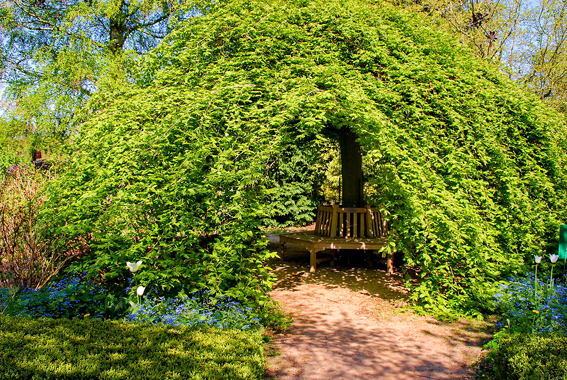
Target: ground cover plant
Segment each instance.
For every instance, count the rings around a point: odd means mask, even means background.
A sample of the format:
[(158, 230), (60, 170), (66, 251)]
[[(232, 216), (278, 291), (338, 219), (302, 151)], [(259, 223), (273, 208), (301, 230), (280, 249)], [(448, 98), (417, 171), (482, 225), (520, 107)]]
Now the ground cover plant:
[(14, 316), (38, 318), (82, 318), (86, 315), (96, 318), (110, 317), (110, 309), (107, 299), (111, 297), (104, 287), (91, 284), (90, 282), (82, 281), (78, 276), (69, 278), (63, 278), (49, 283), (41, 289), (25, 288), (10, 289), (6, 288), (0, 288), (0, 308), (5, 314)]
[(389, 250), (402, 252), (406, 263), (418, 269), (421, 279), (413, 291), (414, 301), (436, 311), (454, 309), (473, 315), (486, 311), (499, 281), (525, 271), (524, 261), (556, 247), (556, 228), (566, 216), (565, 174), (566, 132), (564, 119), (532, 96), (519, 89), (492, 65), (476, 58), (452, 38), (436, 30), (431, 20), (380, 2), (348, 1), (234, 1), (215, 3), (206, 15), (185, 20), (146, 58), (131, 89), (118, 88), (96, 95), (84, 111), (86, 119), (69, 151), (66, 173), (53, 186), (52, 204), (62, 211), (50, 217), (68, 237), (86, 234), (93, 237), (92, 254), (83, 261), (87, 271), (110, 281), (123, 276), (123, 262), (142, 260), (147, 264), (134, 275), (139, 285), (158, 280), (167, 288), (185, 280), (195, 291), (204, 289), (262, 303), (272, 282), (264, 263), (269, 258), (262, 232), (271, 208), (270, 196), (278, 190), (270, 171), (297, 141), (335, 138), (337, 131), (348, 129), (357, 134), (366, 158), (369, 203), (382, 207), (389, 219), (391, 244)]
[(126, 321), (140, 323), (193, 326), (212, 326), (217, 328), (247, 330), (260, 328), (260, 318), (253, 314), (253, 310), (249, 307), (245, 307), (240, 303), (225, 296), (210, 298), (204, 291), (196, 294), (180, 296), (168, 299), (164, 297), (154, 298), (149, 298), (132, 309), (126, 317)]
[(17, 380), (31, 379), (121, 379), (262, 379), (264, 371), (264, 358), (260, 331), (241, 331), (233, 329), (198, 329), (179, 326), (173, 327), (165, 325), (129, 324), (88, 318), (83, 320), (17, 318), (0, 315), (0, 371), (4, 379)]
[(567, 287), (561, 283), (549, 283), (539, 279), (536, 281), (533, 274), (529, 274), (524, 278), (510, 279), (509, 283), (502, 288), (503, 292), (496, 295), (497, 305), (501, 310), (507, 322), (500, 323), (512, 332), (533, 333), (555, 332), (567, 333)]

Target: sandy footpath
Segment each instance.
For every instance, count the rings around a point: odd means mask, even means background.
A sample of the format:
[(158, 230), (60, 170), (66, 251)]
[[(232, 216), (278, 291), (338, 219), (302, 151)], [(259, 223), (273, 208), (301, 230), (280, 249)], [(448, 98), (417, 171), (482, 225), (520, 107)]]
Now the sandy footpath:
[(274, 299), (282, 303), (293, 316), (294, 322), (288, 332), (275, 336), (275, 343), (281, 355), (268, 358), (267, 378), (321, 380), (338, 379), (470, 379), (472, 375), (469, 366), (477, 360), (481, 352), (481, 348), (489, 336), (486, 332), (487, 324), (463, 321), (450, 323), (440, 322), (430, 317), (418, 316), (411, 312), (400, 312), (395, 301), (362, 289), (365, 277), (358, 275), (356, 284), (362, 284), (353, 290), (348, 281), (332, 285), (325, 280), (333, 274), (345, 272), (325, 267), (315, 275), (292, 271), (287, 264), (287, 272), (282, 275), (272, 295)]

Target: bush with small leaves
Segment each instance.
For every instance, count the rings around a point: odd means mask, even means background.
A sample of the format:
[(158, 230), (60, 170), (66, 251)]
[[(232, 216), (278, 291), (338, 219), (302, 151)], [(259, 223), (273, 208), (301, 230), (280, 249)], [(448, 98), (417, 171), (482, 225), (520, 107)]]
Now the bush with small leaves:
[(185, 379), (225, 379), (229, 380), (250, 379), (264, 379), (264, 357), (261, 333), (256, 331), (223, 330), (212, 328), (190, 328), (183, 326), (131, 324), (114, 321), (103, 321), (89, 318), (82, 320), (20, 318), (0, 316), (0, 372), (5, 380), (51, 379), (66, 380), (162, 380)]
[(548, 333), (543, 335), (535, 334), (515, 334), (501, 338), (493, 355), (494, 370), (496, 379), (509, 380), (540, 380), (567, 379), (567, 336), (560, 334)]

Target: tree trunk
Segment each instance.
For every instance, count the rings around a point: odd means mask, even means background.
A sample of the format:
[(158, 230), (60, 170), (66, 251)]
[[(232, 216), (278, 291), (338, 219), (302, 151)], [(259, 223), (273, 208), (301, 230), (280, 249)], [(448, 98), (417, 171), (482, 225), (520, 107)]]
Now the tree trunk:
[(109, 18), (110, 33), (109, 34), (109, 49), (111, 53), (116, 54), (122, 50), (126, 39), (126, 35), (128, 30), (127, 22), (128, 14), (128, 10), (126, 5), (124, 1), (122, 1), (120, 7), (120, 11)]
[(341, 154), (342, 180), (342, 205), (345, 207), (364, 207), (363, 192), (363, 182), (362, 159), (360, 144), (355, 140), (359, 137), (349, 129), (341, 129), (339, 132), (339, 142)]

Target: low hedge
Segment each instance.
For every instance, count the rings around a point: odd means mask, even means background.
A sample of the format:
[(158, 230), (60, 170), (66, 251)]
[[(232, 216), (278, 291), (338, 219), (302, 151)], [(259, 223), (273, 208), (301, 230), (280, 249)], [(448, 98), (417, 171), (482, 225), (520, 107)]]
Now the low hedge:
[(264, 359), (260, 332), (201, 328), (174, 327), (161, 325), (142, 325), (92, 319), (37, 319), (0, 316), (0, 377), (5, 380), (42, 379), (72, 380), (89, 379), (105, 380), (146, 379), (261, 379), (264, 373)]
[(567, 379), (567, 336), (556, 334), (517, 334), (501, 338), (493, 355), (494, 370), (496, 379), (517, 380), (522, 380), (535, 379), (539, 380), (556, 379)]

